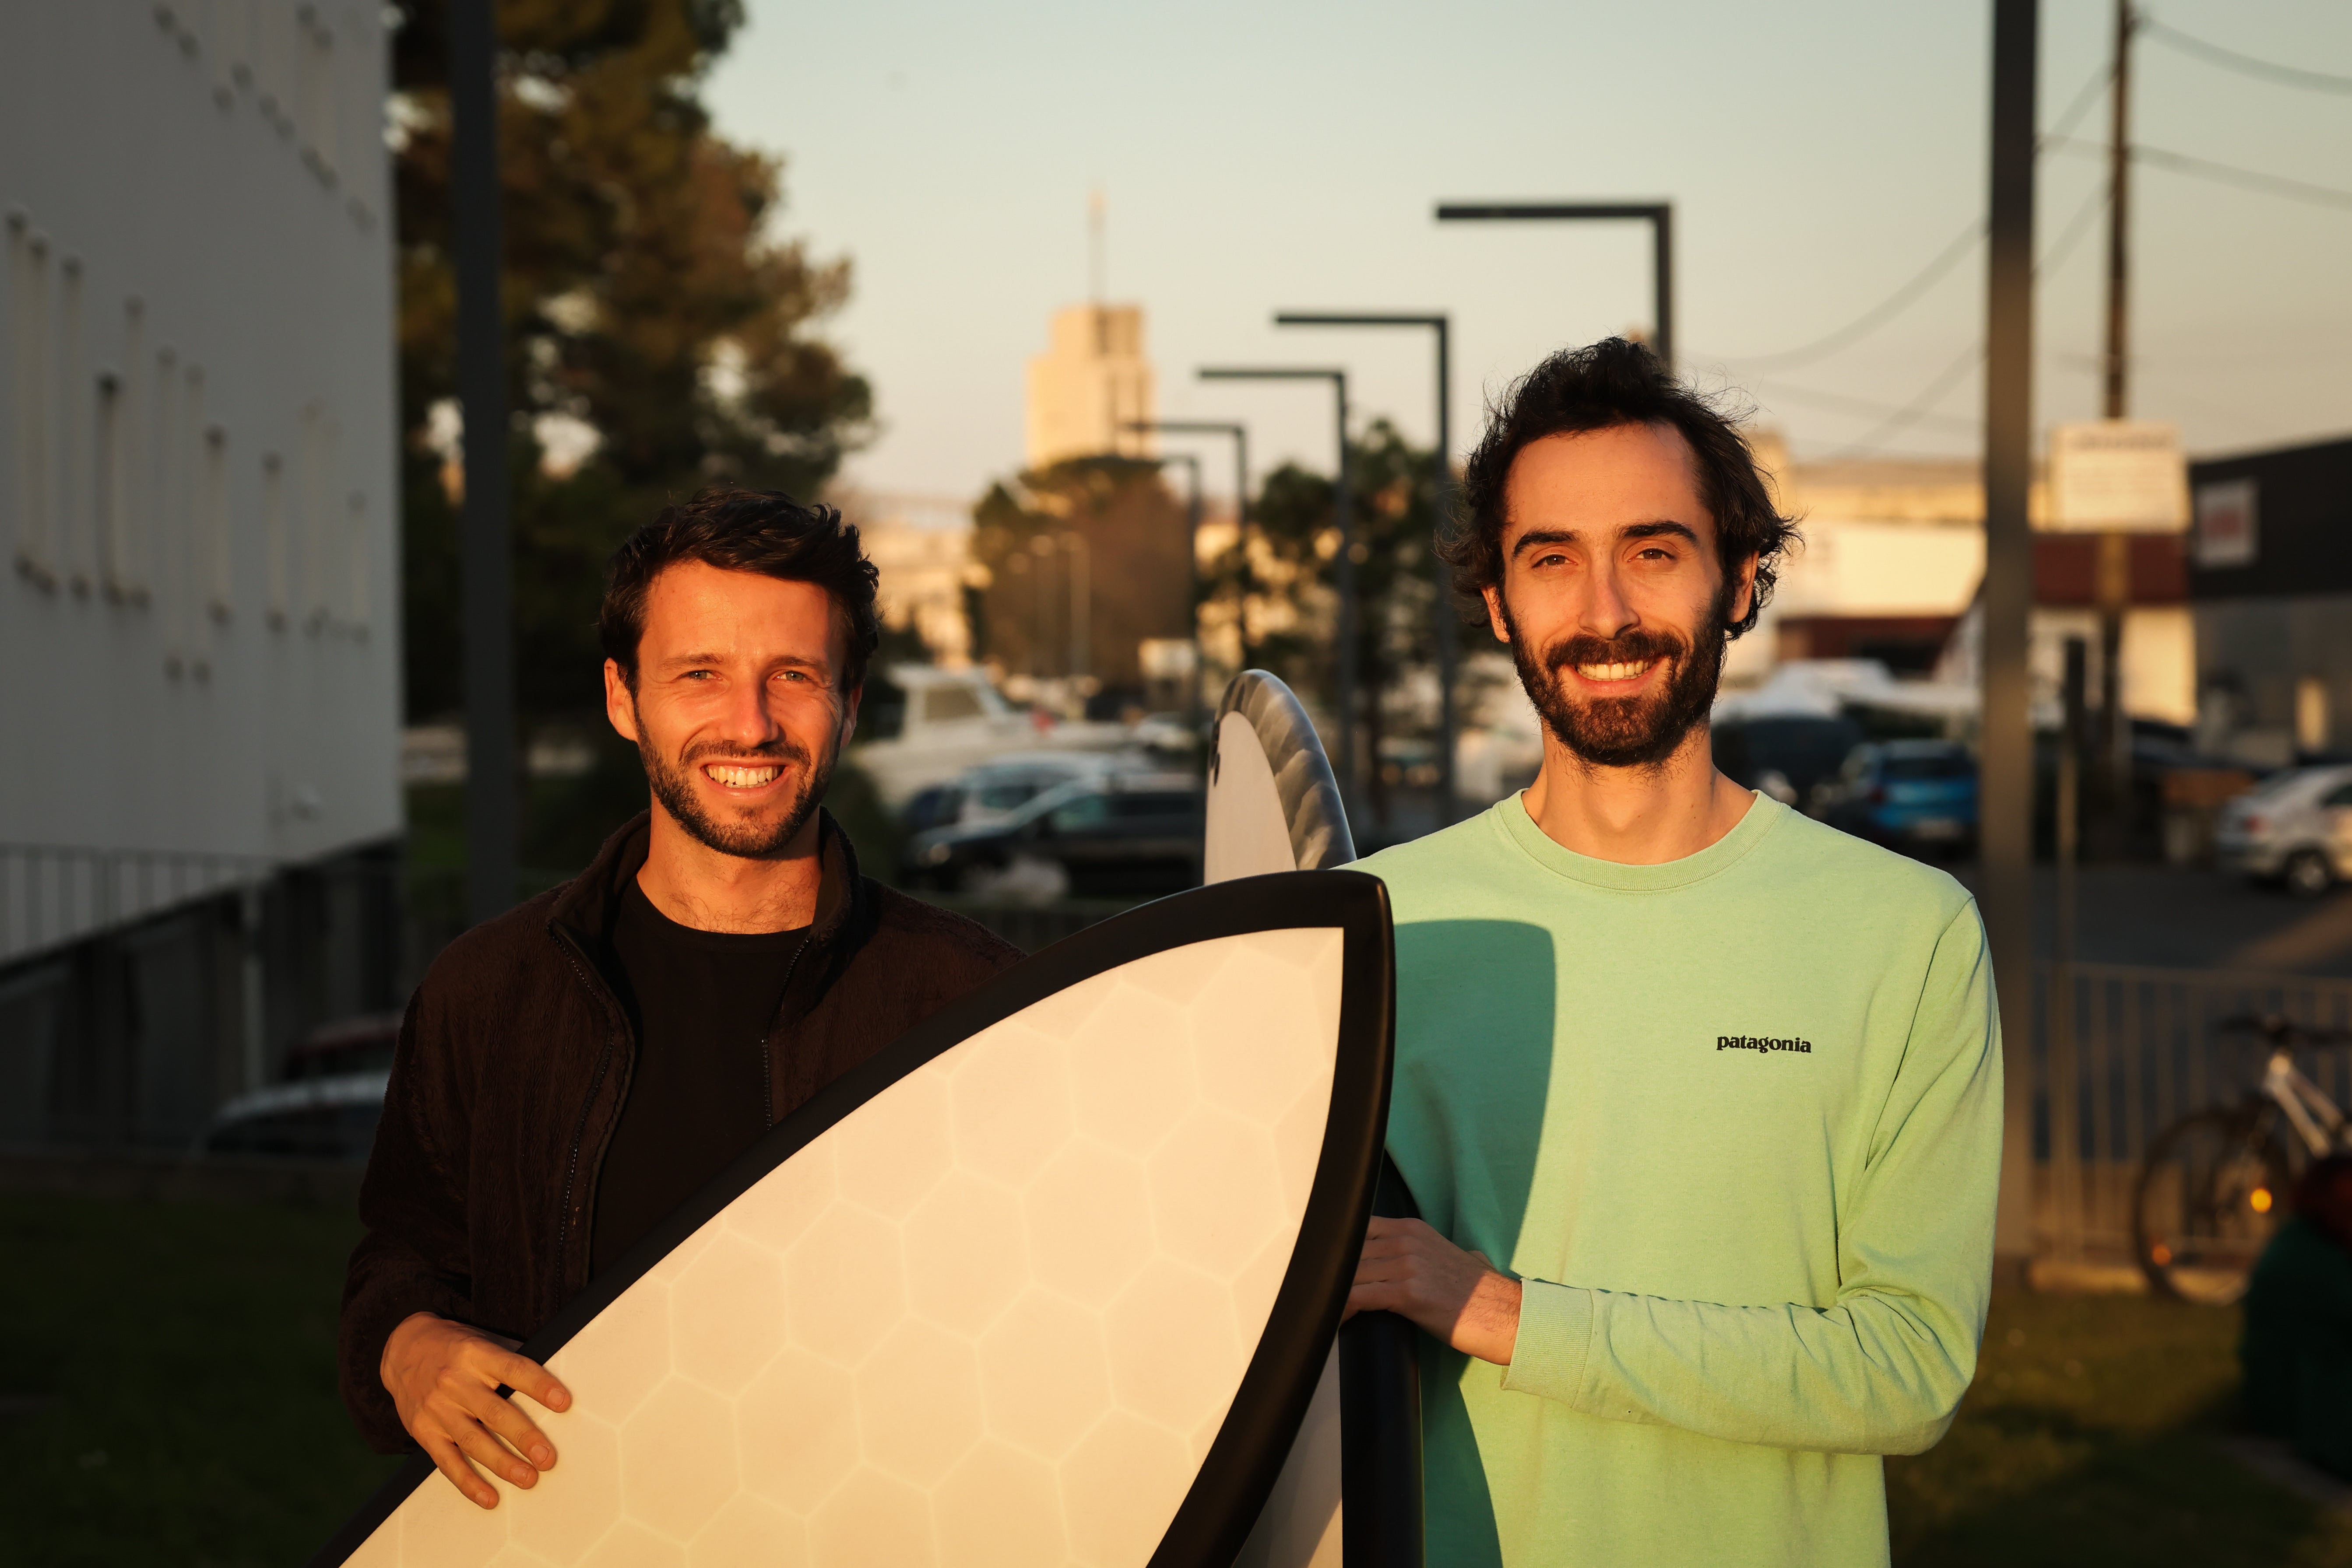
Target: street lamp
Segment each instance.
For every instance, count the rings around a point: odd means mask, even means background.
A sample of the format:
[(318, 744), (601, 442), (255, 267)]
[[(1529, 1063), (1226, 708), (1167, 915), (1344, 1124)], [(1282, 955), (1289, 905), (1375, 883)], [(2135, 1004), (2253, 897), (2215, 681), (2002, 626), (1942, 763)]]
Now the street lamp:
[(1066, 573), (1070, 597), (1069, 664), (1073, 688), (1083, 704), (1086, 694), (1081, 684), (1090, 677), (1091, 655), (1090, 609), (1091, 605), (1091, 577), (1088, 542), (1081, 531), (1068, 531), (1058, 535), (1067, 564)]
[(457, 301), (457, 386), (463, 410), (465, 483), (461, 520), (461, 626), (467, 758), (466, 795), (467, 912), (472, 922), (485, 921), (516, 902), (520, 802), (516, 750), (515, 639), (504, 331), (500, 314), (501, 217), (497, 143), (496, 26), (492, 0), (469, 0), (448, 7), (449, 95), (455, 125), (450, 161)]
[(1276, 316), (1276, 325), (1433, 328), (1435, 353), (1434, 504), (1438, 518), (1432, 542), (1432, 571), (1436, 588), (1433, 631), (1438, 666), (1439, 708), (1439, 770), (1436, 819), (1439, 827), (1452, 825), (1456, 814), (1455, 751), (1458, 720), (1455, 703), (1457, 621), (1443, 568), (1435, 554), (1436, 537), (1450, 514), (1453, 488), (1450, 435), (1449, 318), (1443, 313), (1360, 313), (1282, 312)]
[(1079, 685), (1087, 678), (1090, 660), (1090, 558), (1086, 537), (1074, 530), (1055, 534), (1041, 532), (1031, 537), (1028, 549), (1035, 560), (1031, 597), (1034, 624), (1031, 658), (1033, 678), (1042, 678), (1042, 658), (1049, 628), (1046, 563), (1058, 551), (1067, 562), (1065, 573), (1067, 592), (1066, 677), (1070, 690), (1084, 697)]
[(1672, 204), (1668, 202), (1643, 203), (1442, 203), (1435, 211), (1437, 221), (1646, 221), (1654, 229), (1654, 353), (1671, 370), (1673, 363), (1673, 283)]
[(1241, 651), (1241, 668), (1247, 668), (1251, 662), (1246, 619), (1250, 571), (1247, 546), (1247, 499), (1249, 481), (1247, 427), (1240, 423), (1189, 420), (1154, 421), (1147, 427), (1162, 434), (1219, 435), (1231, 437), (1234, 444), (1235, 514), (1236, 540), (1241, 560), (1241, 570), (1238, 586), (1239, 603), (1235, 606), (1235, 626)]
[[(1188, 718), (1192, 731), (1197, 736), (1201, 729), (1203, 707), (1201, 689), (1202, 669), (1198, 595), (1197, 540), (1202, 516), (1202, 469), (1197, 455), (1175, 452), (1152, 459), (1161, 464), (1180, 462), (1186, 466), (1189, 477), (1187, 509), (1187, 617), (1192, 664), (1189, 682)], [(1169, 431), (1178, 426), (1155, 422), (1135, 421), (1127, 423), (1126, 428), (1139, 433)], [(1221, 426), (1236, 430), (1238, 426)]]
[(1197, 374), (1202, 380), (1318, 380), (1329, 382), (1335, 392), (1338, 453), (1334, 510), (1339, 537), (1338, 580), (1339, 622), (1336, 668), (1339, 743), (1336, 773), (1343, 801), (1353, 793), (1355, 775), (1356, 589), (1348, 426), (1347, 372), (1339, 369), (1286, 367), (1202, 368)]

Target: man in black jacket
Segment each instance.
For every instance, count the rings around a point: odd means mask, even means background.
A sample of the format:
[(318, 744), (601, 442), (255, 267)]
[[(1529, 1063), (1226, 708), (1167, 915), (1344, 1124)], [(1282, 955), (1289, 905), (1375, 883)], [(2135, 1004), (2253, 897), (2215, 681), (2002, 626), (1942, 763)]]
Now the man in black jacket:
[(381, 1451), (419, 1446), (472, 1501), (494, 1508), (499, 1493), (483, 1471), (525, 1488), (557, 1461), (552, 1446), (502, 1384), (551, 1410), (569, 1408), (569, 1391), (513, 1348), (779, 1120), (906, 1029), (1017, 960), (1018, 952), (973, 923), (866, 879), (820, 801), (855, 721), (866, 666), (878, 641), (875, 570), (836, 513), (771, 492), (710, 491), (667, 510), (616, 553), (601, 617), (609, 719), (639, 747), (654, 805), (614, 835), (581, 877), (464, 934), (436, 960), (409, 1005), (360, 1205), (366, 1234), (350, 1262), (341, 1324), (341, 1391), (362, 1432)]

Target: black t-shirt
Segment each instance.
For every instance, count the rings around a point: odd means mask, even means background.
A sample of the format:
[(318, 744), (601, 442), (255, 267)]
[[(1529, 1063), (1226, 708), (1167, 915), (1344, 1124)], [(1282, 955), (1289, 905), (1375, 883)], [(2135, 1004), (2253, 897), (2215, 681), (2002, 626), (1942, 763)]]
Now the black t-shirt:
[(769, 1095), (762, 1044), (780, 1007), (788, 970), (807, 935), (806, 928), (771, 933), (714, 933), (677, 924), (655, 908), (632, 878), (623, 893), (613, 937), (638, 1040), (635, 1068), (598, 1178), (591, 1253), (591, 1273), (602, 1273), (648, 1231), (765, 1132)]

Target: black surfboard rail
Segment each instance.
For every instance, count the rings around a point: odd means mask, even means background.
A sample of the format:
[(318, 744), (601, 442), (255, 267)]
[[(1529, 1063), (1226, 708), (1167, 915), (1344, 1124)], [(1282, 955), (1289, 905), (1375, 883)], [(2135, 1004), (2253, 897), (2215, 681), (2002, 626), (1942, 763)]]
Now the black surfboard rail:
[[(1362, 1312), (1341, 1326), (1339, 1340), (1340, 1365), (1343, 1568), (1422, 1568), (1426, 1557), (1419, 1328), (1391, 1311)], [(1383, 1156), (1372, 1212), (1382, 1218), (1419, 1218), (1418, 1206), (1392, 1161)]]
[[(1343, 970), (1334, 1078), (1324, 1135), (1293, 1254), (1229, 1410), (1146, 1568), (1223, 1568), (1231, 1563), (1268, 1498), (1333, 1343), (1380, 1186), (1392, 1070), (1394, 1016), (1393, 937), (1385, 885), (1363, 872), (1328, 870), (1239, 879), (1149, 902), (1056, 942), (933, 1016), (818, 1092), (650, 1232), (520, 1347), (520, 1353), (543, 1363), (646, 1273), (779, 1165), (902, 1079), (968, 1039), (1055, 994), (1127, 963), (1191, 943), (1285, 929), (1335, 927), (1341, 931)], [(429, 1459), (417, 1454), (387, 1480), (310, 1560), (310, 1568), (340, 1568), (421, 1485), (445, 1485)]]
[[(1359, 1314), (1339, 1330), (1342, 1568), (1424, 1568), (1425, 1516), (1419, 1328), (1394, 1313)], [(1235, 674), (1221, 697), (1212, 728), (1211, 778), (1216, 778), (1226, 715), (1238, 713), (1252, 728), (1274, 775), (1297, 863), (1303, 872), (1341, 867), (1357, 858), (1342, 797), (1322, 745), (1304, 706), (1285, 681), (1269, 671), (1250, 668)], [(1372, 1212), (1384, 1217), (1419, 1218), (1419, 1209), (1400, 1173), (1383, 1154)]]

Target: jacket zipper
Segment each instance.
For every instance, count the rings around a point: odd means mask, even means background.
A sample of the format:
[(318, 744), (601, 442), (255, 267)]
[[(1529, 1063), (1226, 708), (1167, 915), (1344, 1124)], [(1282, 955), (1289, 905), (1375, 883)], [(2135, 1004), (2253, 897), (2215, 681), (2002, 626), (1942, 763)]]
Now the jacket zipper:
[(559, 927), (551, 927), (563, 947), (574, 973), (599, 1001), (607, 1014), (608, 1034), (591, 1086), (581, 1109), (571, 1144), (559, 1214), (558, 1249), (559, 1270), (565, 1269), (572, 1199), (588, 1118), (610, 1068), (618, 1030), (626, 1026), (618, 1016), (617, 1005), (606, 988), (592, 976), (575, 941)]
[(771, 1129), (775, 1125), (771, 1042), (782, 1020), (784, 1008), (790, 1002), (790, 987), (802, 958), (816, 940), (814, 933), (805, 939), (788, 962), (780, 991), (777, 1016), (761, 1037), (761, 1055), (763, 1100), (763, 1125)]

